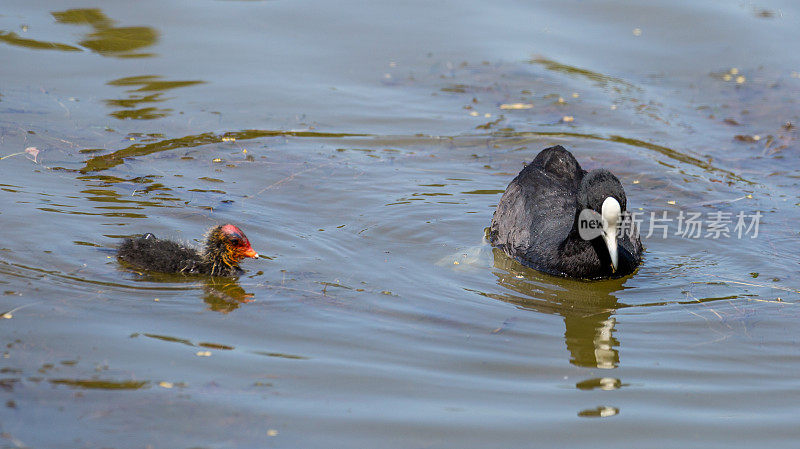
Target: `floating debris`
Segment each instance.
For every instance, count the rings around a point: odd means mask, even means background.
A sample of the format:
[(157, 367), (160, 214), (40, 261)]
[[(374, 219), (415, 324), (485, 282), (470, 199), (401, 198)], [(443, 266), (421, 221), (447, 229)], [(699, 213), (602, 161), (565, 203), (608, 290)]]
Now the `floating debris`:
[(533, 108), (533, 104), (523, 103), (514, 103), (510, 104), (502, 104), (499, 109), (508, 110), (516, 110), (529, 109)]
[(39, 150), (35, 147), (27, 147), (23, 152), (19, 152), (10, 154), (4, 156), (0, 156), (0, 160), (6, 159), (11, 157), (26, 154), (34, 157), (32, 160), (36, 163), (38, 163), (37, 158), (38, 153), (39, 155)]
[(37, 157), (39, 153), (39, 150), (35, 147), (28, 147), (23, 151), (26, 153), (30, 155), (34, 158), (34, 162), (37, 162)]
[(740, 126), (740, 123), (736, 120), (733, 118), (727, 118), (723, 120), (723, 122), (729, 125), (736, 126)]
[(198, 351), (196, 354), (197, 356), (202, 357), (210, 357), (211, 355), (211, 351)]
[(574, 121), (574, 117), (572, 116), (565, 116), (562, 118), (562, 122), (569, 123)]

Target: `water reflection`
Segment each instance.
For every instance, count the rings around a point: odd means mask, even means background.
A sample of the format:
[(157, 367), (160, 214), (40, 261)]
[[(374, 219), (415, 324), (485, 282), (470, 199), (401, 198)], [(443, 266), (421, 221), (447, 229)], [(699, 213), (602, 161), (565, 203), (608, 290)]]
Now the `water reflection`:
[[(113, 20), (108, 17), (98, 8), (89, 8), (85, 9), (71, 9), (52, 13), (57, 23), (71, 25), (88, 25), (94, 30), (86, 34), (78, 44), (82, 47), (104, 56), (110, 56), (123, 58), (151, 57), (153, 53), (139, 53), (138, 50), (154, 45), (158, 39), (158, 32), (151, 27), (145, 26), (121, 27), (115, 25)], [(0, 31), (0, 42), (19, 47), (37, 50), (51, 50), (75, 52), (81, 51), (81, 47), (62, 43), (20, 37), (17, 33), (9, 31)]]
[(58, 23), (74, 25), (87, 25), (92, 27), (93, 31), (85, 35), (84, 39), (80, 41), (80, 45), (104, 56), (110, 56), (123, 58), (144, 57), (154, 56), (152, 53), (139, 53), (135, 51), (151, 46), (158, 41), (158, 33), (152, 27), (144, 26), (123, 27), (115, 26), (115, 22), (107, 16), (98, 8), (88, 8), (84, 9), (72, 9), (51, 13)]
[(627, 384), (623, 384), (619, 378), (603, 377), (601, 378), (592, 378), (581, 381), (576, 384), (576, 388), (580, 390), (595, 390), (597, 389), (605, 391), (609, 391), (618, 389)]
[(570, 363), (577, 366), (593, 368), (612, 369), (619, 365), (619, 342), (614, 336), (616, 320), (612, 315), (621, 306), (613, 293), (622, 289), (623, 279), (590, 282), (552, 277), (522, 266), (508, 257), (500, 250), (493, 248), (495, 274), (498, 284), (520, 294), (486, 294), (492, 298), (517, 305), (522, 308), (550, 314), (558, 314), (563, 317), (565, 326), (564, 335), (566, 346), (570, 354)]
[(701, 159), (691, 155), (688, 151), (684, 151), (636, 139), (618, 135), (605, 136), (597, 134), (592, 134), (568, 132), (534, 132), (530, 131), (518, 132), (511, 132), (503, 130), (494, 133), (493, 145), (500, 146), (516, 146), (529, 143), (538, 143), (542, 137), (565, 137), (579, 139), (604, 141), (623, 144), (631, 147), (649, 150), (662, 155), (672, 160), (697, 167), (704, 170), (718, 173), (733, 181), (738, 181), (750, 184), (754, 183), (729, 170), (716, 166), (710, 161)]
[(589, 409), (582, 410), (578, 412), (578, 417), (597, 418), (597, 417), (601, 418), (613, 416), (619, 414), (619, 408), (608, 406), (597, 406), (597, 407)]
[(147, 282), (166, 283), (194, 283), (201, 279), (203, 291), (203, 301), (208, 305), (208, 309), (214, 311), (226, 314), (239, 308), (242, 304), (254, 302), (254, 294), (246, 292), (236, 278), (220, 277), (188, 276), (182, 275), (142, 272), (131, 267), (123, 262), (121, 262), (124, 266), (141, 275), (138, 280)]
[(20, 37), (17, 33), (9, 31), (0, 31), (0, 42), (3, 42), (9, 45), (31, 49), (38, 50), (48, 50), (71, 51), (81, 51), (81, 49), (77, 47), (61, 43), (24, 38)]
[(65, 385), (77, 388), (86, 389), (117, 390), (135, 390), (144, 388), (149, 385), (149, 381), (135, 381), (131, 380), (123, 381), (110, 380), (88, 379), (50, 379), (49, 382), (55, 385)]
[(246, 292), (239, 284), (237, 280), (230, 278), (224, 278), (214, 277), (206, 280), (204, 288), (205, 292), (203, 299), (208, 306), (210, 310), (223, 313), (228, 313), (239, 308), (241, 304), (246, 303), (253, 302), (254, 294)]
[(538, 56), (528, 61), (529, 63), (541, 65), (549, 70), (562, 73), (573, 76), (585, 78), (602, 86), (615, 85), (617, 91), (621, 91), (622, 88), (634, 90), (642, 92), (642, 89), (622, 79), (590, 70), (566, 64), (550, 59)]
[[(69, 25), (79, 25), (92, 27), (92, 31), (87, 33), (79, 43), (80, 47), (61, 43), (22, 38), (14, 32), (0, 31), (0, 42), (32, 49), (46, 49), (66, 51), (81, 51), (80, 46), (101, 55), (122, 58), (137, 58), (154, 56), (154, 54), (140, 51), (158, 42), (158, 33), (154, 28), (147, 26), (133, 26), (123, 27), (115, 25), (115, 21), (108, 17), (98, 8), (83, 8), (51, 12), (57, 23)], [(110, 113), (111, 116), (120, 119), (136, 119), (145, 120), (165, 117), (171, 110), (156, 107), (152, 104), (165, 101), (162, 95), (166, 90), (203, 83), (197, 80), (175, 81), (165, 81), (156, 75), (143, 75), (120, 78), (106, 83), (113, 86), (135, 87), (126, 91), (128, 98), (104, 100), (109, 107), (121, 108)]]
[(154, 141), (150, 139), (145, 143), (136, 143), (110, 153), (91, 157), (85, 161), (85, 166), (78, 171), (85, 173), (107, 170), (124, 163), (126, 159), (180, 149), (188, 149), (210, 144), (217, 144), (229, 141), (241, 141), (268, 137), (285, 136), (317, 138), (365, 137), (369, 135), (346, 133), (330, 133), (311, 131), (269, 130), (250, 129), (219, 134), (209, 132), (181, 137)]
[(171, 109), (158, 108), (151, 105), (167, 100), (161, 96), (165, 91), (177, 88), (190, 86), (203, 83), (203, 81), (195, 80), (173, 81), (162, 80), (161, 76), (153, 75), (144, 75), (127, 77), (109, 81), (107, 85), (129, 87), (126, 91), (128, 97), (121, 99), (109, 99), (104, 101), (108, 106), (122, 108), (112, 112), (109, 115), (118, 119), (127, 119), (150, 120), (167, 116)]

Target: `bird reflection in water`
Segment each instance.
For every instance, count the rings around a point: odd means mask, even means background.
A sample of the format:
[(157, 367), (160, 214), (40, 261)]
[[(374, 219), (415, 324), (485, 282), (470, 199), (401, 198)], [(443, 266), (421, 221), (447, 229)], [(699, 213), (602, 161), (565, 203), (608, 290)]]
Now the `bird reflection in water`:
[(248, 293), (241, 287), (236, 279), (223, 277), (212, 277), (206, 279), (204, 288), (205, 292), (203, 299), (208, 306), (210, 310), (223, 313), (228, 313), (239, 308), (241, 304), (245, 303), (254, 302), (254, 294)]
[[(204, 276), (190, 276), (149, 272), (133, 270), (141, 275), (135, 280), (145, 282), (165, 283), (180, 284), (193, 283), (203, 288), (203, 300), (207, 305), (209, 310), (222, 313), (229, 313), (237, 309), (243, 304), (255, 301), (254, 294), (246, 292), (236, 277)], [(203, 284), (197, 284), (200, 279)]]
[(564, 336), (567, 349), (570, 354), (570, 363), (577, 366), (590, 368), (613, 369), (619, 365), (618, 341), (615, 337), (615, 311), (622, 306), (613, 293), (623, 289), (624, 278), (601, 281), (587, 281), (553, 277), (523, 266), (508, 257), (499, 249), (493, 247), (494, 266), (498, 284), (519, 294), (487, 294), (487, 296), (516, 305), (521, 308), (551, 314), (558, 314), (563, 317), (565, 326)]

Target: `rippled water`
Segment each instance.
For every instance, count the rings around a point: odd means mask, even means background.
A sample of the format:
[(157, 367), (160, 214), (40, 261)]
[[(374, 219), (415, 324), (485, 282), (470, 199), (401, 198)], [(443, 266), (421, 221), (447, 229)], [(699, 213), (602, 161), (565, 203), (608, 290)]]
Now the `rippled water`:
[[(595, 445), (622, 447), (794, 447), (800, 434), (796, 422), (800, 352), (797, 346), (799, 177), (800, 8), (792, 2), (536, 2), (355, 3), (254, 1), (38, 3), (11, 0), (0, 12), (0, 221), (0, 337), (0, 441), (3, 447), (227, 448), (236, 447), (567, 447)], [(503, 188), (539, 150), (556, 143), (570, 148), (586, 169), (609, 167), (624, 183), (631, 211), (672, 219), (645, 240), (645, 262), (634, 275), (614, 281), (584, 282), (550, 277), (520, 266), (482, 241)], [(247, 260), (239, 280), (141, 274), (120, 266), (113, 255), (120, 238), (147, 232), (195, 243), (209, 226), (226, 222), (239, 224), (264, 260)], [(676, 220), (679, 213), (729, 216), (729, 238), (684, 238)], [(759, 228), (739, 238), (734, 226), (737, 214), (760, 215)]]

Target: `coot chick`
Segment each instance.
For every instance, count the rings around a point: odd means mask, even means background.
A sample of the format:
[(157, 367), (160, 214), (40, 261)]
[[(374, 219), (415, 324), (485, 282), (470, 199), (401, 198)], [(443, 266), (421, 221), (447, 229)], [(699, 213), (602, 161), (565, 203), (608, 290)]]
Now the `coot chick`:
[[(492, 220), (489, 237), (491, 243), (522, 264), (546, 273), (573, 278), (596, 279), (625, 276), (633, 272), (641, 262), (643, 250), (638, 232), (625, 214), (627, 199), (622, 185), (616, 176), (604, 169), (584, 171), (570, 152), (559, 145), (542, 150), (511, 182), (501, 198)], [(586, 220), (581, 230), (579, 223), (587, 217), (585, 208), (602, 224), (602, 229), (587, 233)], [(589, 240), (582, 238), (582, 232)]]
[(166, 273), (203, 274), (217, 276), (234, 276), (243, 273), (238, 263), (245, 258), (258, 258), (259, 256), (253, 249), (244, 233), (231, 223), (209, 229), (207, 234), (204, 249), (200, 252), (173, 241), (159, 239), (150, 233), (134, 238), (125, 239), (117, 251), (119, 259), (141, 269)]

